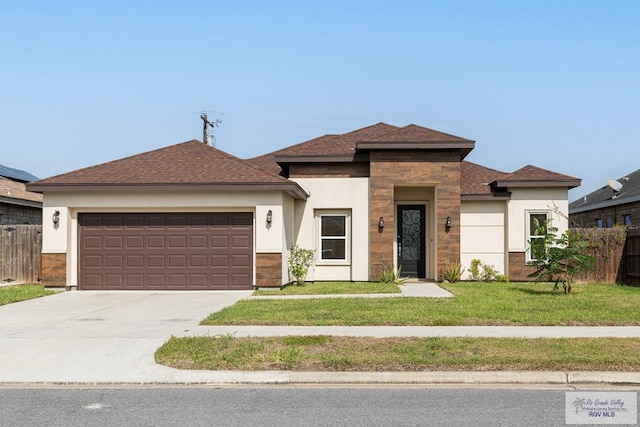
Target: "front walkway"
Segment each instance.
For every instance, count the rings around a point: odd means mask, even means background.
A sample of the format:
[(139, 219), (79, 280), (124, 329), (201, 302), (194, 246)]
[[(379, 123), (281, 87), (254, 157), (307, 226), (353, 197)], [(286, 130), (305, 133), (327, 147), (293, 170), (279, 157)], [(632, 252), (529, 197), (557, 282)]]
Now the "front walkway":
[(307, 299), (330, 298), (386, 298), (409, 297), (444, 298), (450, 298), (455, 296), (433, 282), (418, 281), (416, 280), (406, 282), (399, 286), (401, 293), (387, 293), (365, 294), (338, 294), (316, 295), (275, 295), (251, 296), (251, 299)]

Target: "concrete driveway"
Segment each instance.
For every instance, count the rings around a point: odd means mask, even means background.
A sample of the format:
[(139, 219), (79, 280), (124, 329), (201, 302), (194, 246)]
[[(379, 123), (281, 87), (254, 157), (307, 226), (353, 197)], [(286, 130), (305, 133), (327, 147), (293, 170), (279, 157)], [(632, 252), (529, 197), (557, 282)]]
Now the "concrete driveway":
[(172, 335), (183, 335), (209, 314), (250, 296), (251, 291), (164, 292), (140, 291), (81, 291), (63, 293), (0, 307), (0, 383), (24, 382), (39, 383), (156, 383), (208, 380), (206, 372), (181, 371), (154, 364), (154, 352)]

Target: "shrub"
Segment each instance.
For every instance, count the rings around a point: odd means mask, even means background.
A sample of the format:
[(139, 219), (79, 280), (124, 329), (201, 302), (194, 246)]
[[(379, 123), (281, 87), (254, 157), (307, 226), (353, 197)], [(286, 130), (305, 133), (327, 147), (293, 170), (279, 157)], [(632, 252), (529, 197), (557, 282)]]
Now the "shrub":
[(464, 270), (459, 262), (458, 264), (452, 264), (448, 266), (441, 270), (439, 277), (439, 281), (443, 282), (447, 282), (454, 283), (460, 281), (461, 277), (464, 272)]
[(381, 283), (390, 283), (401, 284), (406, 281), (409, 277), (401, 277), (401, 273), (402, 267), (398, 267), (397, 269), (383, 265), (383, 269), (379, 277), (378, 281)]
[(471, 265), (469, 269), (470, 274), (473, 281), (477, 281), (490, 282), (498, 280), (499, 281), (508, 281), (507, 277), (498, 273), (493, 265), (491, 265), (484, 263), (478, 259), (474, 259), (471, 261)]
[(309, 249), (302, 248), (297, 245), (293, 245), (291, 248), (288, 264), (289, 280), (293, 280), (299, 286), (303, 285), (309, 269), (313, 261), (314, 255), (314, 251)]

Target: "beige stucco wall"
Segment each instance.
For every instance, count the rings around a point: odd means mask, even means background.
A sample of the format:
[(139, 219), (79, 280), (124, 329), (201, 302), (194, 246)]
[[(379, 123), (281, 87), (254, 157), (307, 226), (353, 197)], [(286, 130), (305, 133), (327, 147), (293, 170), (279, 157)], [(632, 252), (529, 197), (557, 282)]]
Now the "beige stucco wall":
[(558, 228), (558, 234), (563, 233), (568, 227), (568, 188), (510, 188), (511, 193), (511, 199), (508, 203), (508, 252), (525, 252), (527, 249), (527, 211), (545, 211), (550, 213), (553, 222), (553, 226)]
[[(186, 191), (180, 192), (130, 193), (123, 192), (93, 193), (45, 193), (44, 198), (44, 206), (43, 210), (45, 217), (51, 218), (56, 209), (60, 211), (60, 221), (56, 229), (51, 221), (43, 221), (43, 253), (67, 253), (67, 286), (77, 286), (78, 250), (78, 214), (90, 212), (254, 212), (254, 252), (276, 253), (283, 252), (286, 247), (284, 238), (287, 221), (291, 222), (293, 204), (290, 200), (285, 203), (290, 197), (280, 192), (195, 192)], [(271, 226), (266, 224), (266, 213), (272, 209), (273, 219)], [(283, 284), (286, 280), (286, 274), (283, 275)]]
[(320, 263), (316, 254), (315, 262), (306, 279), (312, 281), (342, 280), (365, 281), (369, 280), (368, 274), (369, 270), (369, 214), (368, 210), (369, 202), (369, 178), (294, 178), (296, 182), (311, 195), (306, 201), (295, 201), (295, 224), (298, 234), (294, 242), (304, 248), (317, 250), (319, 245), (318, 238), (318, 226), (315, 214), (318, 210), (350, 211), (350, 262), (346, 264), (338, 264)]
[(506, 218), (506, 201), (463, 201), (461, 205), (461, 265), (466, 270), (462, 277), (464, 279), (470, 279), (469, 268), (472, 259), (479, 259), (484, 263), (493, 266), (499, 273), (504, 274), (506, 270), (507, 254), (505, 250), (507, 237), (505, 232)]

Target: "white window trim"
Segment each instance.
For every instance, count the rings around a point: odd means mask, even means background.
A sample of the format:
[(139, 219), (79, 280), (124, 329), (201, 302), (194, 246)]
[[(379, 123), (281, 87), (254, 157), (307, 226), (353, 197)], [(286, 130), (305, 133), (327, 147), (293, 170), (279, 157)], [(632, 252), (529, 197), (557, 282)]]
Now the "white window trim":
[[(535, 230), (531, 230), (530, 223), (531, 225), (531, 215), (536, 215), (543, 214), (547, 216), (547, 221), (552, 220), (552, 212), (549, 210), (525, 210), (525, 218), (526, 236), (525, 240), (527, 247), (525, 254), (525, 261), (527, 264), (531, 263), (536, 260), (532, 258), (530, 241), (532, 238), (532, 232)], [(541, 236), (535, 238), (545, 238)]]
[[(339, 265), (343, 266), (351, 264), (351, 210), (319, 210), (315, 210), (316, 226), (316, 265)], [(322, 247), (321, 218), (325, 216), (345, 216), (345, 234), (344, 238), (345, 242), (345, 259), (322, 259)], [(327, 238), (336, 239), (336, 238), (340, 239), (340, 236), (327, 236)]]

